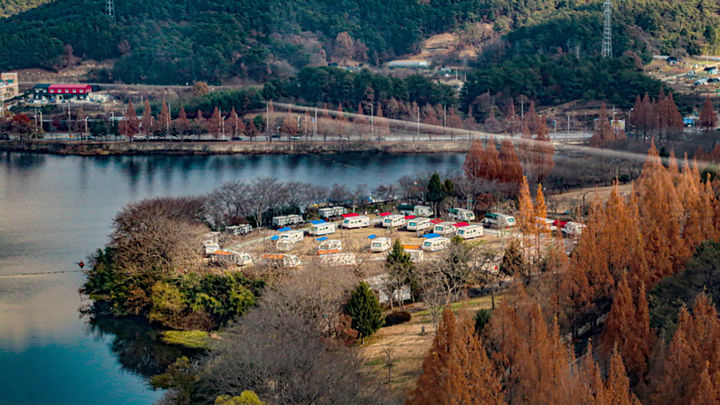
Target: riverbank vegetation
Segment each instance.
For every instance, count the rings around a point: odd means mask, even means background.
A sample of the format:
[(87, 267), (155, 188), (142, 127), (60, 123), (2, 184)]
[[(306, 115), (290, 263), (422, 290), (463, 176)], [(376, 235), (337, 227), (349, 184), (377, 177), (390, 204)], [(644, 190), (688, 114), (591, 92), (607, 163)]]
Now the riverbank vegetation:
[(148, 200), (128, 206), (115, 217), (111, 241), (106, 248), (97, 252), (92, 258), (87, 274), (88, 278), (81, 291), (92, 299), (97, 310), (106, 310), (115, 316), (141, 316), (166, 327), (182, 329), (213, 329), (225, 324), (235, 316), (241, 314), (254, 304), (263, 287), (263, 282), (247, 278), (239, 274), (214, 274), (202, 271), (201, 249), (204, 233), (208, 230), (199, 218), (202, 208), (201, 199), (177, 198)]

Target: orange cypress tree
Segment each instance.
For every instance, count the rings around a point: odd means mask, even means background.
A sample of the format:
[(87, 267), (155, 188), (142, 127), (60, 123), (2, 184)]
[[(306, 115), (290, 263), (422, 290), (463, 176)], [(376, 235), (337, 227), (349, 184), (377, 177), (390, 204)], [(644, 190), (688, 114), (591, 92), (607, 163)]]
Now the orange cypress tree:
[(144, 104), (142, 120), (142, 129), (146, 136), (150, 135), (152, 131), (152, 125), (153, 119), (151, 107), (148, 99), (145, 97)]
[(717, 124), (718, 120), (718, 116), (714, 110), (713, 105), (708, 95), (707, 96), (700, 114), (699, 120), (699, 124), (706, 132), (714, 128)]
[(605, 212), (595, 196), (596, 200), (592, 203), (586, 227), (581, 236), (577, 246), (573, 253), (572, 266), (582, 269), (588, 275), (586, 276), (590, 286), (590, 299), (594, 302), (610, 297), (613, 284), (613, 279), (608, 268), (607, 252), (605, 247), (598, 244), (603, 240), (600, 238), (602, 227), (605, 221)]
[(650, 275), (650, 283), (652, 284), (665, 277), (673, 274), (687, 256), (688, 252), (687, 248), (680, 238), (682, 207), (679, 201), (671, 176), (662, 164), (661, 160), (653, 142), (641, 175), (637, 182), (638, 203), (645, 246), (648, 251), (652, 253), (646, 256), (649, 268), (654, 271)]
[(131, 100), (128, 103), (125, 117), (122, 122), (121, 133), (131, 141), (133, 140), (134, 136), (138, 134), (139, 130), (139, 123), (135, 109)]
[(208, 133), (213, 134), (217, 140), (220, 138), (221, 130), (221, 120), (222, 118), (218, 107), (216, 105), (211, 116), (207, 122)]
[(640, 402), (630, 390), (630, 382), (626, 372), (622, 357), (620, 355), (616, 350), (611, 357), (609, 370), (606, 384), (608, 404), (617, 405), (640, 405)]
[(503, 172), (502, 162), (500, 160), (498, 151), (494, 140), (491, 136), (487, 141), (485, 148), (484, 161), (484, 177), (490, 180), (502, 180)]
[(649, 316), (648, 304), (645, 295), (645, 289), (642, 283), (635, 298), (624, 275), (617, 287), (610, 312), (607, 318), (601, 339), (607, 356), (610, 357), (610, 350), (617, 350), (627, 364), (628, 372), (636, 382), (643, 378), (647, 371), (647, 362), (650, 352), (648, 344), (650, 339)]
[(534, 233), (536, 226), (536, 222), (534, 218), (534, 212), (532, 200), (530, 194), (527, 178), (523, 176), (522, 182), (520, 186), (520, 192), (518, 202), (518, 212), (517, 219), (520, 230), (525, 235)]
[(606, 106), (604, 102), (601, 105), (601, 109), (599, 118), (592, 137), (590, 141), (591, 145), (595, 147), (600, 147), (605, 145), (610, 142), (614, 141), (615, 139), (614, 133), (609, 121)]
[(522, 182), (523, 171), (517, 154), (515, 148), (510, 140), (505, 139), (500, 143), (499, 159), (503, 166), (501, 175), (503, 182), (520, 185)]
[(472, 324), (469, 320), (458, 321), (447, 306), (442, 315), (442, 319), (432, 346), (423, 363), (423, 373), (419, 378), (415, 389), (408, 397), (407, 404), (470, 404), (482, 399), (482, 404), (503, 404), (502, 386), (493, 365), (488, 358), (481, 341), (475, 334)]
[(678, 318), (678, 325), (666, 353), (657, 364), (649, 379), (653, 384), (654, 391), (650, 397), (653, 403), (664, 404), (691, 403), (705, 403), (696, 401), (708, 397), (707, 376), (703, 376), (707, 365), (707, 374), (713, 382), (713, 388), (709, 397), (714, 397), (720, 388), (720, 339), (720, 322), (715, 307), (705, 294), (701, 293), (696, 298), (691, 315), (685, 307), (681, 308)]
[(538, 129), (541, 121), (536, 111), (535, 104), (534, 100), (531, 100), (529, 109), (525, 117), (525, 124), (529, 128), (530, 132), (534, 134), (538, 134)]
[(466, 155), (465, 161), (463, 165), (463, 170), (468, 178), (476, 180), (485, 176), (482, 170), (484, 159), (484, 150), (481, 140), (474, 140), (470, 149)]
[(161, 102), (161, 110), (156, 123), (155, 127), (156, 131), (164, 135), (168, 135), (170, 124), (171, 118), (169, 108), (167, 103), (164, 98)]

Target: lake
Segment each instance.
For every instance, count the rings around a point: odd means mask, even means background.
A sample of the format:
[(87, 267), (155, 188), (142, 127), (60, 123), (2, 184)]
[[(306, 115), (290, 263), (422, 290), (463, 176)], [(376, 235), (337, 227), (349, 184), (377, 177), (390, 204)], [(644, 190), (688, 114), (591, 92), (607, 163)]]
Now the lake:
[[(465, 156), (458, 154), (405, 155), (374, 155), (362, 154), (314, 155), (137, 156), (88, 157), (1, 153), (0, 158), (0, 404), (151, 404), (162, 396), (162, 392), (151, 390), (145, 376), (155, 373), (158, 366), (175, 354), (174, 349), (156, 345), (154, 331), (130, 321), (99, 320), (90, 323), (78, 312), (84, 301), (78, 292), (84, 277), (75, 264), (107, 242), (113, 216), (128, 203), (155, 196), (175, 196), (207, 193), (227, 181), (269, 177), (320, 184), (344, 183), (351, 187), (363, 184), (370, 188), (392, 182), (407, 174), (432, 171), (444, 173), (459, 171)], [(27, 273), (53, 273), (32, 276)]]

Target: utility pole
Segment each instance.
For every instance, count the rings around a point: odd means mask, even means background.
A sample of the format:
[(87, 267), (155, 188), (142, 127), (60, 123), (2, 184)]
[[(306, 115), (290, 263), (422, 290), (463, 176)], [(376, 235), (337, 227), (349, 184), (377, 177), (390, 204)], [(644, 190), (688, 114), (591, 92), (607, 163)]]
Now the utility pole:
[(313, 135), (315, 139), (317, 136), (317, 128), (318, 124), (317, 111), (317, 107), (315, 107), (314, 112), (314, 122)]
[(115, 11), (114, 0), (106, 0), (106, 13), (113, 23), (117, 22), (116, 21)]
[(417, 121), (416, 132), (416, 136), (419, 140), (420, 121), (420, 108), (418, 104), (417, 111)]
[(607, 58), (612, 57), (613, 52), (612, 37), (612, 0), (605, 0), (604, 5), (604, 23), (602, 43), (602, 49), (601, 54), (603, 58)]
[(266, 133), (269, 137), (270, 113), (270, 109), (269, 105), (270, 101), (267, 101), (266, 104)]
[(374, 137), (374, 104), (371, 104), (371, 121), (370, 119), (371, 125), (371, 137), (375, 138)]

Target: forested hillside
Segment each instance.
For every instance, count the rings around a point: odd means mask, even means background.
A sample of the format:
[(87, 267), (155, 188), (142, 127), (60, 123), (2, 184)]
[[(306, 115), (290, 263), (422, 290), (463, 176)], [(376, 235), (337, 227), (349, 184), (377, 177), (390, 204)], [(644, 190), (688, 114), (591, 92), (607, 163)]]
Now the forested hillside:
[(17, 14), (22, 12), (36, 7), (43, 4), (50, 2), (54, 0), (4, 0), (0, 2), (0, 17), (5, 17)]
[[(32, 9), (0, 21), (0, 70), (34, 67), (58, 69), (77, 57), (97, 60), (117, 59), (114, 70), (98, 73), (98, 79), (169, 84), (204, 80), (215, 83), (234, 77), (263, 81), (297, 71), (303, 67), (354, 61), (377, 65), (391, 58), (415, 51), (421, 39), (437, 33), (464, 29), (469, 22), (493, 23), (495, 35), (506, 35), (497, 46), (486, 48), (480, 61), (502, 61), (540, 53), (570, 53), (582, 58), (599, 53), (602, 16), (600, 0), (431, 0), (421, 1), (399, 0), (338, 1), (318, 0), (170, 0), (159, 2), (146, 2), (139, 0), (116, 0), (117, 23), (113, 23), (104, 14), (104, 2), (96, 0), (56, 0), (46, 6)], [(698, 53), (715, 49), (720, 42), (720, 33), (714, 28), (720, 20), (718, 0), (615, 0), (615, 55), (631, 50), (645, 58), (652, 52)], [(34, 5), (41, 0), (3, 1), (0, 12), (15, 12), (21, 7)]]

